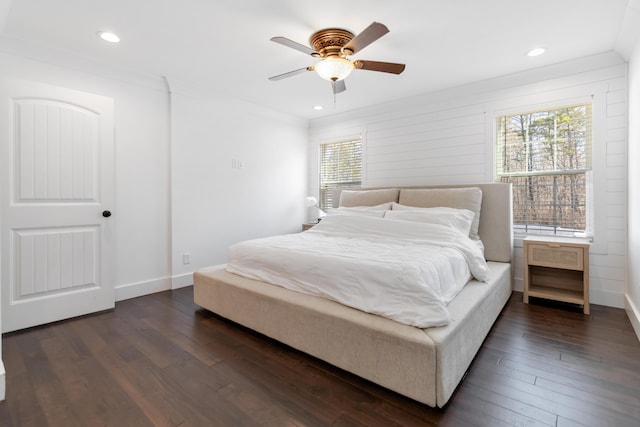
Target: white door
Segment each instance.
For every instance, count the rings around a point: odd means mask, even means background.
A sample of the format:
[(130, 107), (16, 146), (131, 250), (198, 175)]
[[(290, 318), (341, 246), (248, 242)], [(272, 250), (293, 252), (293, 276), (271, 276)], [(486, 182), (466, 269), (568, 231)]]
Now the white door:
[(113, 101), (109, 98), (38, 83), (0, 77), (0, 230), (2, 331), (7, 332), (111, 308), (115, 305), (112, 262), (114, 241), (112, 219), (108, 215), (113, 208), (114, 188)]

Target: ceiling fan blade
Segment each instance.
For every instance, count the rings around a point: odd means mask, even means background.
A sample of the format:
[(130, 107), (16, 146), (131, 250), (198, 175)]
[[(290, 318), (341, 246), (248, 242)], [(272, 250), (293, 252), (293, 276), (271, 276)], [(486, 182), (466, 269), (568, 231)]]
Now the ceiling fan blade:
[(344, 80), (340, 80), (336, 81), (331, 82), (334, 95), (342, 92), (346, 91), (346, 86)]
[(383, 24), (377, 22), (373, 22), (373, 23), (360, 33), (356, 36), (348, 43), (344, 47), (345, 50), (349, 50), (354, 53), (356, 53), (364, 48), (384, 35), (389, 32), (389, 29)]
[(294, 49), (306, 54), (314, 56), (318, 55), (318, 53), (309, 47), (296, 42), (284, 37), (273, 37), (269, 40)]
[(373, 71), (390, 73), (395, 74), (401, 74), (405, 68), (405, 64), (364, 60), (355, 60), (354, 63), (354, 67), (358, 69), (368, 70)]
[(282, 80), (282, 79), (290, 77), (304, 72), (313, 70), (313, 68), (311, 67), (304, 67), (306, 68), (302, 68), (285, 73), (278, 75), (270, 77), (269, 76), (269, 80), (274, 81)]

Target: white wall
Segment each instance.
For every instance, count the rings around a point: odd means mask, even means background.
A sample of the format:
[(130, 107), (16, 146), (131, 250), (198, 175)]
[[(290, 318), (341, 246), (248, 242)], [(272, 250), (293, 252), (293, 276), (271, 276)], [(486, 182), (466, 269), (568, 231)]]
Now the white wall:
[[(228, 246), (245, 239), (300, 231), (305, 218), (304, 200), (308, 185), (306, 181), (307, 155), (307, 121), (279, 114), (239, 100), (210, 95), (171, 81), (172, 143), (172, 245), (173, 287), (192, 284), (191, 272), (199, 268), (226, 263)], [(185, 265), (182, 259), (185, 252), (191, 255), (191, 264)]]
[[(421, 95), (400, 101), (330, 117), (312, 120), (310, 126), (309, 172), (310, 190), (317, 193), (318, 179), (318, 144), (361, 133), (365, 141), (365, 186), (378, 186), (489, 182), (493, 180), (493, 123), (496, 115), (520, 110), (594, 99), (595, 132), (594, 147), (594, 173), (595, 233), (590, 262), (591, 302), (618, 307), (624, 304), (626, 248), (626, 65), (617, 54), (609, 53), (434, 93)], [(521, 240), (516, 240), (515, 267), (516, 289), (522, 289), (522, 257)]]
[(629, 107), (629, 132), (628, 137), (629, 141), (628, 158), (628, 225), (628, 284), (626, 294), (625, 307), (637, 334), (640, 338), (640, 261), (640, 202), (640, 155), (640, 41), (638, 41), (629, 61), (628, 79)]

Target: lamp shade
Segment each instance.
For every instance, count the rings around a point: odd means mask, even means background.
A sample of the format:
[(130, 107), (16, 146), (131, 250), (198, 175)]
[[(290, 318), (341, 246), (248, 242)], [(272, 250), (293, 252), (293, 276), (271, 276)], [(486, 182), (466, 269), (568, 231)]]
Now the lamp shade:
[(354, 66), (352, 62), (344, 58), (338, 57), (328, 57), (315, 65), (314, 68), (318, 75), (325, 80), (334, 81), (342, 80), (348, 76), (354, 68)]
[(316, 206), (316, 205), (318, 201), (316, 197), (312, 196), (307, 196), (305, 199), (305, 206), (307, 207), (311, 207)]

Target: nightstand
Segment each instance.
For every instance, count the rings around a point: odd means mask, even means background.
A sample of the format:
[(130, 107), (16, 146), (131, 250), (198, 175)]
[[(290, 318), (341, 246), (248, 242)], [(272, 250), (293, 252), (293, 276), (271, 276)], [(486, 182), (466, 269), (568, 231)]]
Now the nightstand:
[(530, 236), (523, 239), (524, 253), (524, 303), (529, 303), (529, 296), (582, 305), (584, 314), (589, 314), (589, 244), (581, 239), (546, 236)]
[(305, 231), (311, 228), (317, 224), (318, 223), (303, 223), (302, 226), (302, 231)]

